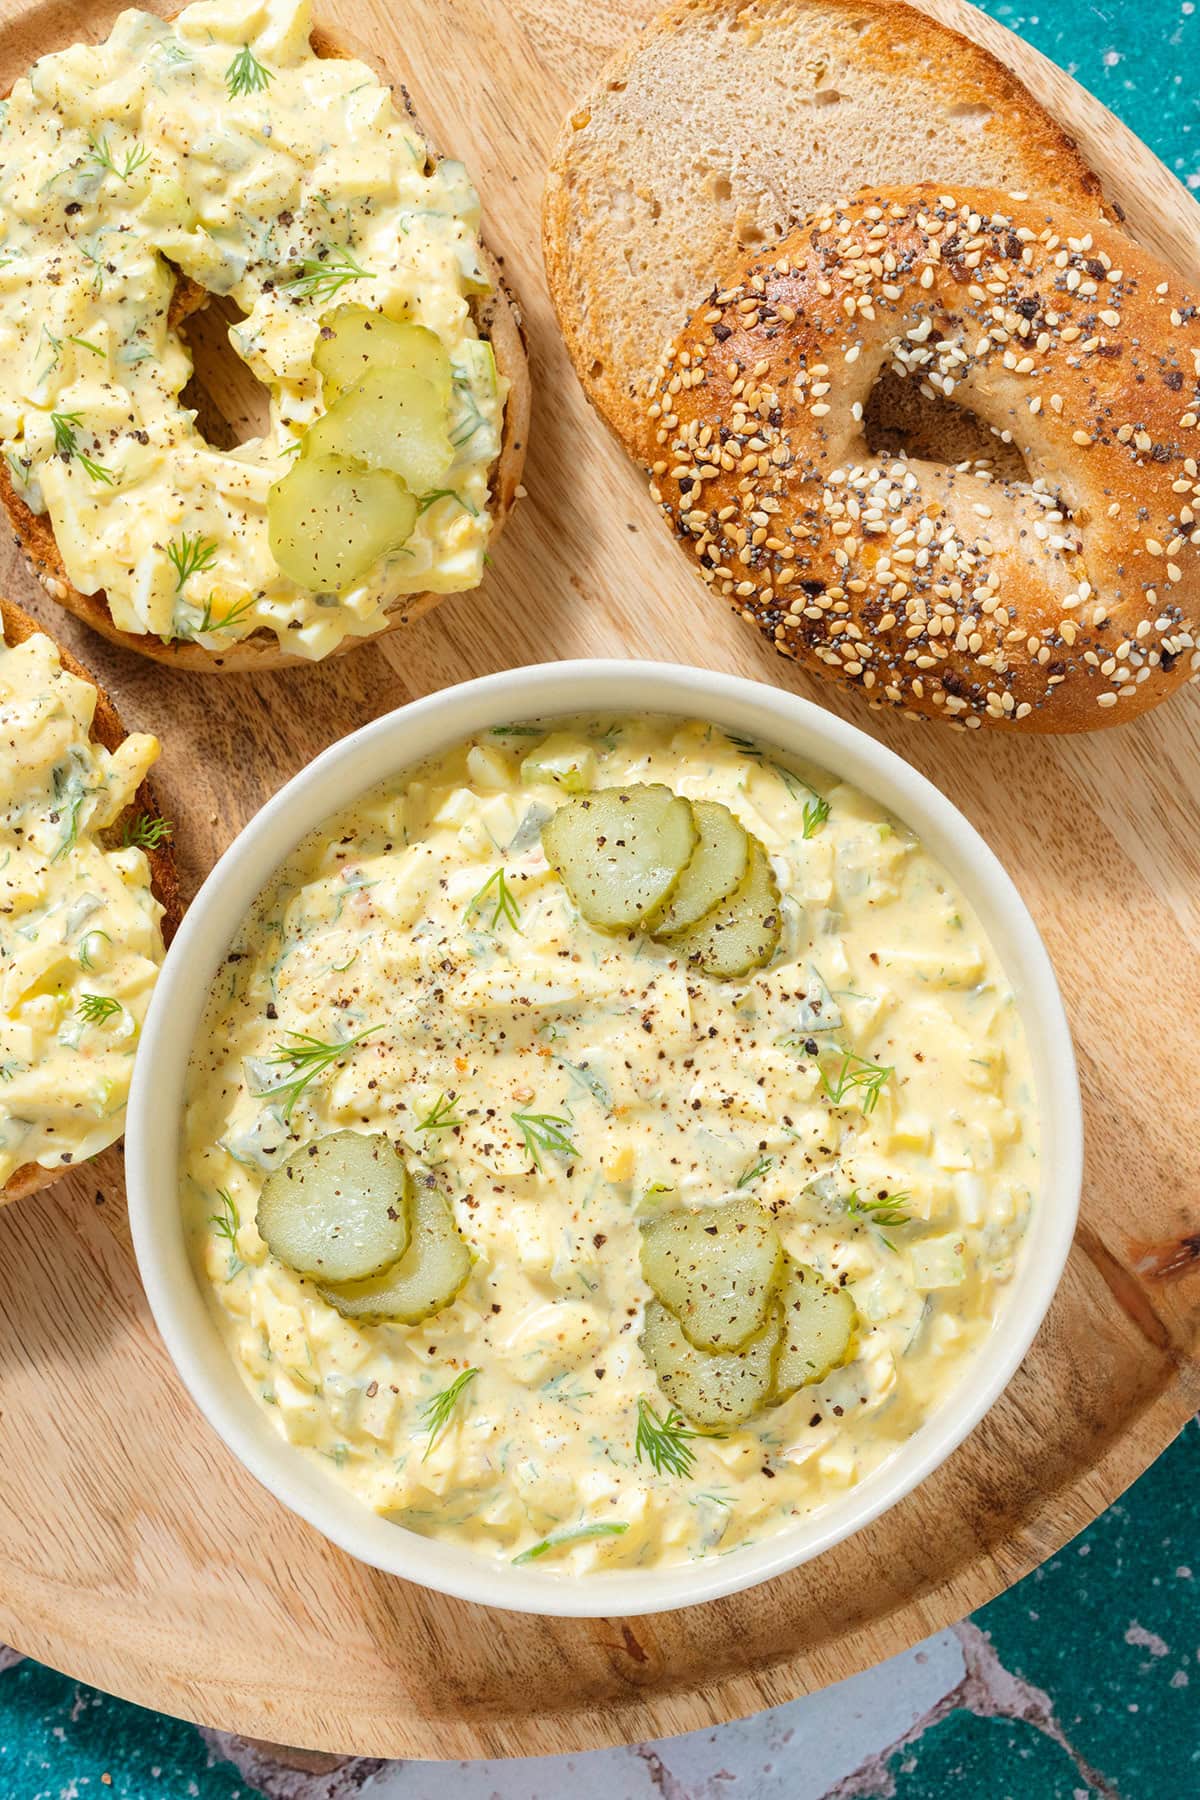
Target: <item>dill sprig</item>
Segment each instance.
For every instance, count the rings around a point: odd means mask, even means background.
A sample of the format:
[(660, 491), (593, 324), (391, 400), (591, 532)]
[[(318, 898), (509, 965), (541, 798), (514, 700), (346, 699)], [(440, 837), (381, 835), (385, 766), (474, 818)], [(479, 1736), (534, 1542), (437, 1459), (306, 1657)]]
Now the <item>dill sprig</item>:
[(76, 1009), (79, 1015), (89, 1024), (101, 1025), (116, 1014), (123, 1011), (122, 1003), (113, 997), (89, 993), (82, 996)]
[(176, 572), (176, 594), (180, 591), (191, 575), (205, 571), (210, 568), (218, 553), (218, 546), (215, 540), (204, 539), (199, 532), (193, 535), (185, 534), (177, 540), (171, 540), (166, 547), (166, 553)]
[(467, 1388), (480, 1371), (478, 1367), (470, 1367), (462, 1372), (446, 1387), (424, 1402), (420, 1409), (422, 1422), (430, 1434), (422, 1460), (426, 1460), (449, 1427), (455, 1411)]
[(461, 1126), (463, 1122), (454, 1112), (455, 1094), (441, 1094), (427, 1116), (416, 1125), (415, 1129), (418, 1133), (443, 1131), (455, 1129)]
[(514, 1112), (511, 1116), (521, 1133), (526, 1150), (539, 1171), (545, 1170), (540, 1152), (546, 1150), (562, 1157), (572, 1159), (578, 1157), (579, 1152), (569, 1135), (572, 1123), (568, 1116)]
[(374, 278), (374, 272), (366, 270), (355, 259), (348, 248), (336, 247), (315, 258), (302, 259), (302, 273), (280, 285), (298, 298), (326, 300), (339, 292), (343, 286), (353, 281)]
[(874, 1111), (883, 1088), (894, 1072), (894, 1067), (877, 1064), (851, 1051), (838, 1047), (833, 1047), (827, 1052), (840, 1058), (839, 1067), (832, 1076), (823, 1068), (819, 1069), (822, 1086), (827, 1098), (835, 1105), (842, 1104), (846, 1097), (855, 1090), (863, 1090), (862, 1111), (866, 1117)]
[(86, 972), (93, 972), (94, 966), (89, 944), (93, 938), (101, 938), (111, 944), (112, 940), (108, 933), (99, 928), (93, 928), (85, 933), (79, 944), (77, 960), (81, 969)]
[(219, 619), (214, 618), (213, 607), (214, 595), (210, 594), (206, 602), (199, 622), (176, 635), (193, 638), (228, 629), (256, 605), (256, 596), (252, 593), (236, 603)]
[(585, 1525), (553, 1534), (513, 1558), (513, 1565), (519, 1565), (536, 1560), (562, 1546), (600, 1537), (621, 1535), (628, 1530), (627, 1522), (611, 1522)]
[(493, 909), (488, 929), (497, 929), (502, 919), (511, 926), (519, 929), (520, 908), (507, 882), (504, 869), (498, 867), (471, 899), (467, 905), (465, 917), (469, 919), (475, 912), (492, 903)]
[(749, 1186), (768, 1173), (774, 1164), (774, 1158), (770, 1156), (763, 1156), (744, 1170), (735, 1183), (736, 1188), (741, 1189)]
[(687, 1441), (704, 1435), (687, 1426), (682, 1415), (670, 1407), (664, 1416), (660, 1416), (642, 1396), (637, 1403), (637, 1427), (635, 1441), (635, 1460), (649, 1462), (657, 1475), (665, 1472), (683, 1478), (691, 1474), (696, 1460), (694, 1452)]
[(830, 803), (826, 798), (819, 796), (804, 805), (802, 817), (802, 837), (807, 840), (813, 838), (828, 819), (831, 811)]
[(122, 163), (118, 164), (112, 153), (107, 137), (90, 136), (89, 140), (90, 156), (101, 168), (127, 184), (133, 174), (150, 159), (151, 150), (136, 141)]
[(229, 98), (265, 91), (275, 76), (254, 55), (249, 45), (244, 45), (226, 71), (225, 77)]
[(209, 1216), (208, 1221), (217, 1236), (225, 1240), (229, 1246), (229, 1263), (227, 1279), (231, 1279), (243, 1265), (237, 1250), (237, 1235), (240, 1228), (240, 1217), (237, 1205), (227, 1190), (219, 1189), (216, 1194), (222, 1211)]
[(127, 823), (124, 830), (123, 841), (125, 847), (137, 847), (147, 851), (159, 849), (173, 837), (175, 828), (170, 820), (143, 811)]
[(54, 431), (55, 451), (67, 458), (75, 458), (93, 479), (112, 485), (113, 479), (111, 472), (78, 448), (76, 428), (82, 425), (80, 414), (51, 412), (51, 420)]
[(288, 1032), (294, 1042), (275, 1046), (276, 1054), (265, 1061), (271, 1066), (290, 1066), (293, 1071), (293, 1080), (266, 1089), (255, 1090), (259, 1096), (269, 1094), (272, 1098), (286, 1096), (283, 1117), (289, 1121), (294, 1107), (310, 1083), (364, 1041), (371, 1034), (383, 1029), (383, 1025), (375, 1025), (341, 1042), (331, 1044), (306, 1033)]
[(418, 516), (423, 514), (436, 503), (444, 499), (450, 499), (473, 517), (478, 517), (478, 510), (476, 506), (455, 490), (447, 489), (437, 489), (418, 496)]
[[(843, 1201), (843, 1207), (847, 1214), (878, 1228), (904, 1225), (911, 1222), (912, 1215), (904, 1209), (904, 1203), (910, 1200), (911, 1194), (905, 1190), (863, 1198), (855, 1188)], [(880, 1237), (888, 1248), (894, 1250), (896, 1246), (881, 1228)]]

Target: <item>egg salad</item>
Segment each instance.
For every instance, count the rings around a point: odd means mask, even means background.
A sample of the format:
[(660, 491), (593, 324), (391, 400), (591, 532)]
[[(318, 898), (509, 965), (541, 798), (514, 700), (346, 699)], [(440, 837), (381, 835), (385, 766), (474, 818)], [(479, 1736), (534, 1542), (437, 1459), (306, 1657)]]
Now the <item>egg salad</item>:
[(1038, 1186), (1038, 1116), (1026, 1042), (1013, 992), (969, 905), (911, 832), (859, 791), (764, 745), (701, 723), (650, 717), (500, 725), (370, 793), (301, 844), (251, 909), (216, 980), (189, 1067), (180, 1196), (198, 1274), (240, 1375), (290, 1441), (327, 1461), (348, 1494), (410, 1530), (569, 1572), (679, 1563), (760, 1540), (830, 1503), (893, 1454), (965, 1378), (1004, 1301)]
[[(313, 51), (309, 0), (202, 0), (168, 22), (140, 11), (123, 12), (107, 40), (44, 56), (0, 106), (0, 446), (17, 500), (49, 521), (70, 583), (87, 596), (102, 593), (120, 630), (220, 651), (257, 631), (274, 633), (286, 652), (313, 659), (384, 626), (387, 608), (407, 593), (457, 591), (479, 584), (489, 532), (489, 471), (499, 452), (506, 385), (476, 327), (471, 303), (491, 286), (480, 252), (478, 200), (461, 163), (438, 161), (389, 91), (361, 62)], [(182, 394), (193, 368), (177, 315), (205, 298), (226, 295), (240, 312), (228, 341), (270, 394), (269, 431), (226, 452), (205, 441)], [(341, 329), (357, 331), (352, 375), (331, 365)]]
[(163, 951), (160, 924), (163, 909), (154, 896), (143, 841), (157, 841), (162, 822), (135, 814), (127, 823), (125, 846), (109, 848), (104, 838), (131, 805), (159, 746), (153, 737), (135, 733), (111, 753), (89, 736), (98, 694), (92, 685), (63, 669), (56, 645), (39, 633), (10, 648), (0, 633), (0, 1188), (29, 1164), (53, 1171), (96, 1154), (121, 1136), (135, 1050)]

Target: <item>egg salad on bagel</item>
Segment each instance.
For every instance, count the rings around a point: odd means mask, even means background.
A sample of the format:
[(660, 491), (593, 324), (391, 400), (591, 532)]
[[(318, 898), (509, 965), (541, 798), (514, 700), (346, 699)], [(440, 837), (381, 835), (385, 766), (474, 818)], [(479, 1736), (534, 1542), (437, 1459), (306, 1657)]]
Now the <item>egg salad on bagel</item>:
[[(139, 11), (123, 12), (106, 41), (45, 55), (0, 106), (0, 488), (19, 541), (52, 597), (127, 646), (184, 666), (236, 668), (319, 658), (404, 622), (446, 593), (479, 585), (489, 538), (517, 487), (528, 400), (519, 331), (479, 235), (479, 202), (462, 164), (440, 160), (379, 78), (312, 25), (308, 0), (202, 0), (168, 22)], [(231, 302), (230, 347), (270, 394), (270, 424), (263, 435), (222, 451), (203, 437), (184, 391), (193, 371), (186, 318), (217, 295)]]

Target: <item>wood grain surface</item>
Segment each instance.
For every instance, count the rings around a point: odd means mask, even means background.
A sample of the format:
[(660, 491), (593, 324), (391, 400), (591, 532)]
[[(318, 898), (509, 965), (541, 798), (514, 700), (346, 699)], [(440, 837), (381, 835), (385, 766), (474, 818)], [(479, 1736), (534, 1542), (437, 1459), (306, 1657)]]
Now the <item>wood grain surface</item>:
[[(808, 681), (711, 600), (657, 522), (641, 481), (588, 413), (557, 337), (539, 265), (541, 167), (561, 113), (653, 0), (328, 0), (327, 15), (407, 86), (439, 142), (471, 165), (483, 194), (489, 235), (526, 310), (536, 401), (527, 486), (483, 589), (330, 666), (249, 677), (175, 675), (110, 647), (55, 611), (11, 554), (0, 554), (0, 587), (50, 621), (107, 684), (128, 723), (163, 738), (157, 792), (176, 821), (185, 892), (263, 800), (321, 747), (387, 709), (449, 683), (514, 664), (578, 655), (662, 656), (732, 670), (805, 692), (891, 744), (954, 797), (1014, 872), (1057, 964), (1078, 1045), (1089, 1135), (1082, 1227), (1050, 1319), (1004, 1400), (935, 1477), (874, 1526), (809, 1566), (748, 1595), (653, 1620), (573, 1622), (485, 1613), (355, 1565), (259, 1490), (200, 1419), (177, 1382), (147, 1314), (131, 1252), (116, 1152), (0, 1218), (0, 1640), (123, 1697), (239, 1732), (334, 1752), (433, 1758), (549, 1753), (684, 1731), (765, 1707), (845, 1676), (962, 1616), (1047, 1557), (1136, 1478), (1200, 1402), (1200, 1080), (1194, 1039), (1200, 1006), (1200, 692), (1195, 687), (1127, 729), (1058, 743), (954, 732), (883, 718)], [(957, 0), (928, 6), (996, 49), (1077, 134), (1137, 233), (1200, 282), (1200, 211), (1152, 155), (1066, 76)], [(115, 8), (79, 0), (0, 0), (0, 88), (45, 49), (106, 32)]]

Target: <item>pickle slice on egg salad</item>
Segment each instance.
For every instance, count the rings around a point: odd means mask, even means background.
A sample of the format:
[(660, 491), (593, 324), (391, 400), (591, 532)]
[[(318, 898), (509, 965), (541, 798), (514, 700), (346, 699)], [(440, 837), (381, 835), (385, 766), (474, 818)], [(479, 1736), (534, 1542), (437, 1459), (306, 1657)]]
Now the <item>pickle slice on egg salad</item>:
[[(837, 775), (701, 720), (581, 716), (497, 722), (365, 793), (307, 836), (271, 878), (235, 936), (194, 1043), (182, 1140), (181, 1201), (198, 1278), (235, 1369), (278, 1433), (322, 1462), (350, 1498), (400, 1525), (507, 1563), (536, 1560), (561, 1575), (685, 1562), (760, 1541), (829, 1505), (896, 1454), (978, 1365), (1019, 1260), (1039, 1177), (1037, 1095), (1015, 994), (965, 895), (905, 825)], [(334, 377), (338, 400), (360, 386), (361, 343), (379, 334), (353, 314)], [(407, 340), (389, 335), (403, 374)]]
[[(346, 639), (380, 632), (404, 595), (465, 590), (481, 581), (490, 530), (490, 477), (500, 452), (507, 385), (476, 325), (475, 297), (487, 291), (477, 198), (461, 164), (436, 158), (378, 76), (357, 60), (314, 53), (310, 0), (267, 0), (251, 10), (200, 0), (166, 21), (135, 10), (120, 14), (107, 40), (46, 55), (0, 109), (0, 447), (17, 497), (50, 526), (72, 587), (103, 598), (120, 631), (222, 652), (256, 632), (273, 634), (289, 655), (321, 659)], [(269, 417), (263, 432), (227, 451), (207, 441), (182, 393), (193, 371), (186, 319), (199, 290), (229, 298), (239, 310), (228, 343), (266, 390)]]

